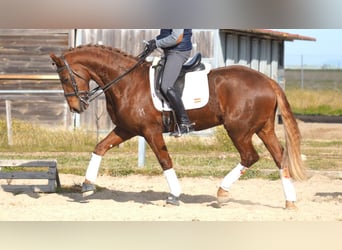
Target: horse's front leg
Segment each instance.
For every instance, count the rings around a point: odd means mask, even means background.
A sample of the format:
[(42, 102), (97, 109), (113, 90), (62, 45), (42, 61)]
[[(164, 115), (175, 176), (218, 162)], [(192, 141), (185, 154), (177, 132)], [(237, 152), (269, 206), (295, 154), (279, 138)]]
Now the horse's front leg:
[(156, 132), (152, 132), (154, 129), (150, 129), (148, 134), (145, 134), (144, 136), (147, 142), (155, 154), (163, 170), (163, 173), (167, 181), (170, 191), (170, 195), (167, 197), (166, 202), (168, 204), (179, 206), (179, 197), (181, 193), (181, 189), (179, 181), (174, 169), (173, 170), (172, 161), (168, 152), (162, 133)]
[(90, 162), (89, 162), (85, 177), (85, 180), (82, 185), (82, 190), (83, 196), (88, 196), (94, 193), (95, 189), (95, 185), (94, 184), (97, 178), (98, 172), (101, 162), (102, 158), (108, 150), (117, 145), (135, 136), (118, 127), (117, 127), (112, 131), (102, 140), (97, 144), (94, 151), (91, 156)]

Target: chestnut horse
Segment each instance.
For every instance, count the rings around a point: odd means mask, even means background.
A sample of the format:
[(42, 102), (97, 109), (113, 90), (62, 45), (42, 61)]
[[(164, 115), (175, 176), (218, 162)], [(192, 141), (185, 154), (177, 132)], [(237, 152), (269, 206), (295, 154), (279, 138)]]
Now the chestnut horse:
[[(259, 72), (243, 66), (230, 66), (213, 69), (209, 72), (208, 77), (210, 97), (208, 103), (204, 107), (187, 111), (190, 119), (194, 123), (196, 131), (207, 129), (222, 124), (240, 154), (241, 161), (222, 181), (217, 193), (219, 203), (227, 202), (229, 198), (229, 188), (245, 171), (258, 161), (259, 157), (252, 143), (252, 137), (255, 133), (261, 139), (273, 158), (276, 165), (279, 169), (286, 201), (286, 208), (295, 208), (296, 194), (292, 180), (304, 180), (305, 172), (301, 161), (300, 144), (300, 132), (284, 92), (275, 81)], [(139, 57), (131, 56), (117, 49), (103, 46), (87, 45), (72, 49), (63, 53), (61, 57), (50, 55), (56, 66), (60, 78), (67, 102), (72, 112), (81, 113), (88, 107), (90, 94), (95, 94), (89, 88), (89, 80), (94, 80), (101, 88), (105, 88), (104, 93), (106, 98), (107, 110), (115, 127), (104, 139), (97, 144), (92, 154), (86, 174), (83, 191), (94, 191), (94, 185), (101, 159), (109, 149), (137, 135), (144, 137), (156, 156), (162, 168), (170, 189), (170, 195), (165, 202), (179, 206), (180, 186), (169, 154), (163, 136), (164, 129), (162, 113), (154, 107), (150, 93), (149, 70), (151, 63), (144, 61)], [(285, 132), (285, 147), (280, 144), (275, 133), (275, 118), (277, 107), (280, 109)], [(107, 83), (112, 82), (117, 79), (114, 84), (108, 87)]]

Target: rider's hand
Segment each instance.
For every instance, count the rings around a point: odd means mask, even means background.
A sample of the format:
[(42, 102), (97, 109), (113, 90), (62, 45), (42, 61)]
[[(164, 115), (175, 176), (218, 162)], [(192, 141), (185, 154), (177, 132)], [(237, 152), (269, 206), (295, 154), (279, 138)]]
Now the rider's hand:
[(151, 39), (153, 40), (149, 40), (146, 45), (150, 53), (152, 52), (157, 48), (156, 41), (155, 39)]

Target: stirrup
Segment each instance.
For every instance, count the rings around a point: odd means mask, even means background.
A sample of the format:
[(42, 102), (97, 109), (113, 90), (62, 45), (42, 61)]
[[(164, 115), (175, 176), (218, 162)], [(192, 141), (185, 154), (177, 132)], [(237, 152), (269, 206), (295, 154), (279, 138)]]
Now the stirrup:
[(194, 127), (195, 123), (191, 123), (189, 124), (176, 124), (175, 129), (176, 130), (172, 132), (171, 131), (170, 136), (178, 137), (180, 137), (184, 134), (186, 134), (194, 131), (195, 130)]

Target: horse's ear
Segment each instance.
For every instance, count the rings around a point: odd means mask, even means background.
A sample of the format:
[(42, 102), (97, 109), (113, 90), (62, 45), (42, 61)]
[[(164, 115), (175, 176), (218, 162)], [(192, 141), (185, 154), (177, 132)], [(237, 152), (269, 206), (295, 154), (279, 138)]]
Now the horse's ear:
[(62, 65), (61, 59), (58, 57), (53, 53), (52, 54), (51, 52), (50, 57), (56, 65), (57, 67), (61, 67)]

